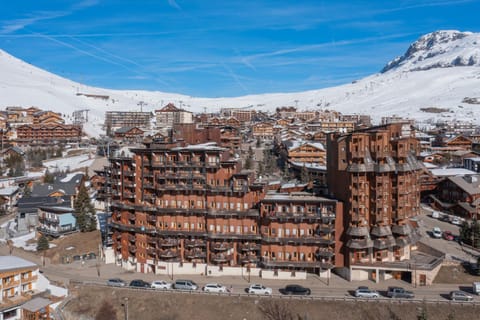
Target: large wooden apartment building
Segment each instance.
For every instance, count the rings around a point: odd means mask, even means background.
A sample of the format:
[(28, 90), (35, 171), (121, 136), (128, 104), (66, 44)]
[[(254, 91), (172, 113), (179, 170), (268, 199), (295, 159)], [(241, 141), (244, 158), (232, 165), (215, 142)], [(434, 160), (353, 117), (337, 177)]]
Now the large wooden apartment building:
[(419, 176), (421, 172), (421, 166), (416, 157), (419, 151), (419, 142), (415, 137), (415, 133), (408, 123), (395, 123), (353, 132), (349, 134), (331, 134), (328, 138), (327, 178), (330, 195), (344, 202), (344, 249), (345, 263), (349, 268), (349, 278), (353, 280), (366, 279), (382, 280), (403, 272), (411, 272), (412, 265), (434, 269), (438, 265), (414, 260), (412, 253), (419, 237), (415, 229), (415, 223), (410, 219), (420, 213), (420, 191)]
[(239, 160), (231, 157), (228, 149), (220, 147), (215, 143), (207, 143), (196, 145), (182, 145), (165, 141), (146, 143), (146, 148), (132, 149), (133, 157), (115, 157), (110, 159), (106, 185), (111, 189), (112, 210), (113, 249), (116, 263), (126, 268), (143, 272), (162, 273), (173, 265), (180, 265), (184, 273), (195, 273), (201, 265), (203, 273), (212, 266), (219, 270), (225, 267), (235, 267), (262, 268), (274, 270), (310, 270), (318, 272), (335, 266), (334, 256), (339, 253), (335, 250), (336, 234), (333, 230), (338, 223), (334, 217), (342, 206), (336, 201), (299, 193), (295, 195), (282, 194), (265, 196), (266, 185), (254, 182), (254, 172), (242, 170)]

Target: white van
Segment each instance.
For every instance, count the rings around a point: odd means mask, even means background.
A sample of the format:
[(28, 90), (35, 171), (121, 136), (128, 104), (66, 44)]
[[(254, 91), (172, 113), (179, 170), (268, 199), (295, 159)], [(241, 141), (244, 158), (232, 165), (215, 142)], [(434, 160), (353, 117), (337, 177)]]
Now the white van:
[(476, 293), (474, 294), (480, 295), (480, 282), (473, 282), (473, 293)]
[(440, 217), (440, 212), (435, 210), (433, 210), (431, 214), (431, 217), (437, 219), (441, 218)]

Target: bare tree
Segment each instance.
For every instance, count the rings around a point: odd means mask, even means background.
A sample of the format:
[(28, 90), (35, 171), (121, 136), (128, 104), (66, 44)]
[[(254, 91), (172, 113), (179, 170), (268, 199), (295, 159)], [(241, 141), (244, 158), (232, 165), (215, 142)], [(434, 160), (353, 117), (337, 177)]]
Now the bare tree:
[(272, 300), (263, 300), (258, 306), (258, 307), (266, 320), (295, 320), (287, 305), (281, 302)]
[(116, 311), (113, 306), (109, 301), (105, 300), (104, 300), (102, 304), (95, 317), (95, 320), (117, 320)]

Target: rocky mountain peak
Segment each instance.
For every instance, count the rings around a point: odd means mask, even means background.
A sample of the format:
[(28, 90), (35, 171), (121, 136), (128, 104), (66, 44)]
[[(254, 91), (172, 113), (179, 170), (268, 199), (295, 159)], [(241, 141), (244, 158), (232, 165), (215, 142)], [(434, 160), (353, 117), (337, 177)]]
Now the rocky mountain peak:
[(389, 62), (381, 71), (383, 73), (396, 69), (402, 69), (402, 71), (415, 71), (428, 70), (434, 68), (443, 68), (461, 66), (480, 66), (480, 34), (468, 32), (463, 32), (452, 30), (443, 30), (430, 33), (422, 36), (417, 40), (411, 44), (405, 54)]

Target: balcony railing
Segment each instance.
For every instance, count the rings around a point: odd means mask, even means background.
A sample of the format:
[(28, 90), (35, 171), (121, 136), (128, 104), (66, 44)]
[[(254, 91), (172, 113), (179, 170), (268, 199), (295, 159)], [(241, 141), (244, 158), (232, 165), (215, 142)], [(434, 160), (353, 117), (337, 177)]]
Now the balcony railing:
[(216, 253), (211, 253), (210, 256), (210, 261), (217, 263), (224, 263), (232, 260), (234, 255), (221, 253), (214, 254)]
[(193, 249), (191, 250), (185, 250), (184, 254), (185, 258), (190, 259), (202, 259), (206, 258), (206, 252), (200, 249)]
[(238, 246), (239, 251), (257, 251), (261, 249), (261, 245), (256, 243), (240, 243)]
[(179, 245), (180, 241), (177, 239), (161, 239), (158, 241), (158, 245), (161, 247), (177, 247)]
[(158, 249), (157, 252), (158, 257), (162, 259), (174, 259), (179, 257), (179, 255), (180, 255), (178, 250), (164, 249)]
[(187, 248), (201, 247), (205, 247), (206, 245), (206, 241), (201, 239), (196, 239), (192, 240), (186, 239), (184, 242), (184, 246)]
[(214, 251), (226, 251), (234, 248), (232, 243), (222, 243), (224, 242), (218, 243), (215, 242), (210, 244), (210, 249)]

